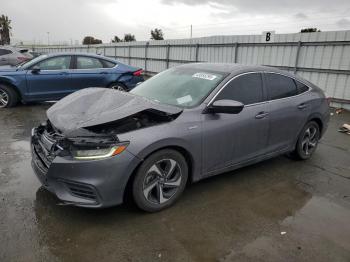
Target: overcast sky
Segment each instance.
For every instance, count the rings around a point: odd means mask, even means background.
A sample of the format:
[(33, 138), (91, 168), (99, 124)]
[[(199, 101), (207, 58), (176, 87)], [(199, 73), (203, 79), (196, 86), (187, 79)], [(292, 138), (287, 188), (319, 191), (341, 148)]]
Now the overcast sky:
[(91, 35), (107, 42), (115, 35), (121, 37), (126, 33), (133, 33), (138, 40), (148, 40), (151, 28), (162, 28), (167, 39), (180, 38), (186, 38), (190, 36), (190, 25), (193, 24), (193, 37), (229, 34), (258, 34), (265, 30), (274, 30), (278, 33), (290, 33), (299, 31), (303, 27), (316, 27), (324, 31), (350, 29), (350, 0), (213, 0), (0, 0), (0, 14), (4, 13), (12, 20), (13, 38), (25, 41), (33, 41), (47, 43), (47, 32), (50, 32), (50, 42), (65, 41), (69, 42), (77, 40), (81, 41), (84, 36)]

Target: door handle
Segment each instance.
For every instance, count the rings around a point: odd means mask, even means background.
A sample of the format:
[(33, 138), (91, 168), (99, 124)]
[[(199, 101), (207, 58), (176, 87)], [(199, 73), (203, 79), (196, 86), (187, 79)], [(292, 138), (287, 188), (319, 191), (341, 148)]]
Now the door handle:
[(298, 109), (302, 109), (301, 110), (306, 108), (307, 106), (308, 108), (308, 105), (304, 103), (302, 103), (298, 105)]
[(267, 112), (260, 112), (254, 117), (257, 119), (262, 119), (268, 116), (270, 114)]
[(104, 72), (100, 72), (100, 74), (108, 74), (108, 72), (102, 71)]
[(68, 75), (68, 72), (61, 72), (58, 74), (63, 75)]

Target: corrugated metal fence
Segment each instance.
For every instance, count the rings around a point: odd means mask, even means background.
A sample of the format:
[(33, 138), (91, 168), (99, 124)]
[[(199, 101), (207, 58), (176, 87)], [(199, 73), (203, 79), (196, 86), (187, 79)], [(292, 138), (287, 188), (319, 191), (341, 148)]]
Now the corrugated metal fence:
[(276, 34), (272, 42), (265, 42), (261, 35), (220, 36), (174, 40), (133, 42), (112, 44), (69, 46), (34, 47), (35, 51), (46, 53), (61, 52), (82, 52), (95, 53), (114, 58), (124, 63), (144, 68), (147, 73), (157, 73), (175, 65), (192, 62), (209, 62), (255, 64), (273, 66), (299, 75), (321, 87), (330, 96), (334, 98), (334, 102), (341, 104), (346, 108), (350, 108), (350, 31), (336, 31), (334, 32), (300, 33), (292, 34)]

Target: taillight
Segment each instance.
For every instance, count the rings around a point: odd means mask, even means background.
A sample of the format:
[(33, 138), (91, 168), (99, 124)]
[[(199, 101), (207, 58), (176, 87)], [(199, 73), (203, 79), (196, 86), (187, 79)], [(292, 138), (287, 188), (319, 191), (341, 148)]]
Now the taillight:
[(143, 72), (143, 70), (141, 69), (132, 73), (134, 74), (132, 75), (137, 76), (141, 76), (141, 75)]
[(17, 57), (18, 60), (22, 62), (26, 61), (29, 59), (26, 57)]

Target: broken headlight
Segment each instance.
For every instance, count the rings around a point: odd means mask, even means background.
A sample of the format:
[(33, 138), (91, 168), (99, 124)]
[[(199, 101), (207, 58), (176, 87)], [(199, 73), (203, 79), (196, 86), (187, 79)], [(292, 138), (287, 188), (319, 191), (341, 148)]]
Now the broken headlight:
[(128, 145), (128, 143), (125, 143), (121, 144), (115, 145), (111, 147), (101, 148), (93, 148), (77, 149), (72, 151), (73, 156), (75, 159), (82, 160), (88, 160), (101, 159), (111, 157), (117, 155), (121, 153), (125, 150)]

